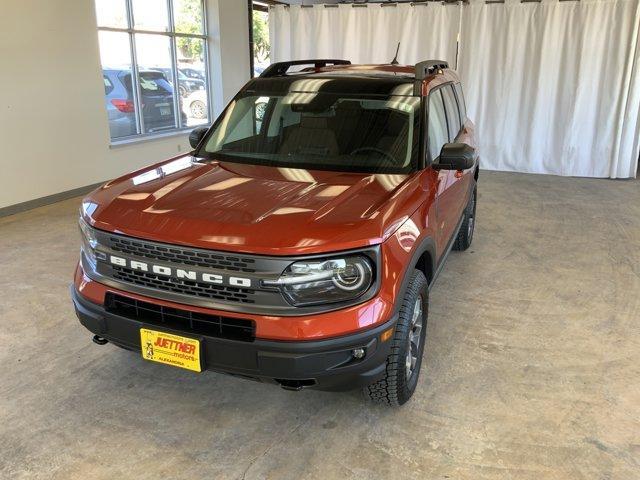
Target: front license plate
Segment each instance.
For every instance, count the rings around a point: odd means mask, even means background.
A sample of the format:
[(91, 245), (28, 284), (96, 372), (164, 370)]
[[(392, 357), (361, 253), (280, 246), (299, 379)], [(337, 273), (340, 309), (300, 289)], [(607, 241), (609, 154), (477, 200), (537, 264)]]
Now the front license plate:
[(160, 115), (165, 116), (170, 115), (171, 111), (172, 110), (168, 107), (161, 107), (160, 110)]
[(189, 338), (157, 331), (144, 328), (140, 328), (140, 332), (142, 357), (145, 359), (194, 371), (201, 372), (200, 349), (200, 340)]

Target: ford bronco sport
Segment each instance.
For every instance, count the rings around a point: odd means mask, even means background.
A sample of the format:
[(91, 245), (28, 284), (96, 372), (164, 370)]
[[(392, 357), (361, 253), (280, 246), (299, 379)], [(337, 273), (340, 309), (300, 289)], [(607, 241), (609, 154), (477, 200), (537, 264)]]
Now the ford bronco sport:
[(425, 61), (414, 66), (380, 65), (353, 65), (343, 60), (309, 60), (273, 64), (243, 88), (209, 129), (200, 127), (190, 134), (191, 152), (109, 182), (83, 199), (80, 214), (82, 249), (71, 292), (78, 317), (100, 345), (108, 342), (140, 352), (143, 358), (196, 371), (211, 370), (272, 383), (294, 391), (306, 386), (333, 391), (361, 387), (372, 400), (397, 406), (406, 402), (416, 389), (425, 343), (429, 292), (451, 249), (467, 250), (473, 238), (478, 167), (473, 124), (467, 119), (460, 81), (444, 61)]

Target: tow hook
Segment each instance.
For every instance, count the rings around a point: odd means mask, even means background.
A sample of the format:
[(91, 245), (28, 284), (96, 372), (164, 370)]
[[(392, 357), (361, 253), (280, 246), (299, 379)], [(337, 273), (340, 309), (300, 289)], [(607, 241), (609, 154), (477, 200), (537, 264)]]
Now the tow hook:
[(276, 379), (277, 382), (283, 389), (293, 391), (299, 391), (306, 387), (314, 386), (317, 382), (313, 379), (292, 380), (280, 379)]
[(93, 342), (99, 345), (104, 345), (108, 343), (108, 340), (104, 338), (97, 335), (94, 335), (92, 339)]

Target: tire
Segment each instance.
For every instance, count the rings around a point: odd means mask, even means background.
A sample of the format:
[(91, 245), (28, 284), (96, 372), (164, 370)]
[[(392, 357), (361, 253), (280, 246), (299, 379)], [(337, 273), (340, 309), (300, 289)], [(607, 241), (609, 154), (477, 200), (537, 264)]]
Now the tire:
[(190, 111), (193, 118), (199, 119), (203, 119), (207, 117), (207, 109), (206, 105), (203, 101), (199, 100), (194, 100), (190, 105)]
[[(414, 270), (402, 302), (399, 317), (391, 343), (390, 353), (387, 358), (385, 376), (381, 379), (363, 388), (365, 397), (374, 402), (394, 406), (400, 406), (407, 402), (415, 391), (420, 371), (425, 342), (428, 313), (428, 285), (424, 274), (418, 270)], [(408, 354), (410, 344), (412, 352), (410, 358)]]
[(463, 251), (468, 249), (472, 243), (474, 230), (475, 226), (476, 212), (477, 187), (475, 187), (464, 212), (464, 218), (456, 239), (453, 246), (453, 249), (459, 251)]

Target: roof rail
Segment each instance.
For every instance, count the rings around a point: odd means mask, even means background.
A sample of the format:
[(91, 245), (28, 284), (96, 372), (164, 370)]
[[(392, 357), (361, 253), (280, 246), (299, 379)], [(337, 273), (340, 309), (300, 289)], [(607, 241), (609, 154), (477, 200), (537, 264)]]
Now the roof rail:
[(348, 60), (332, 59), (311, 59), (307, 60), (299, 60), (274, 63), (265, 69), (260, 76), (261, 78), (274, 77), (285, 75), (291, 66), (300, 65), (312, 65), (316, 68), (322, 68), (331, 65), (349, 65), (352, 63)]
[(415, 65), (415, 71), (414, 96), (420, 96), (422, 91), (422, 82), (426, 77), (435, 73), (439, 70), (449, 68), (448, 62), (441, 60), (427, 60), (420, 62)]

